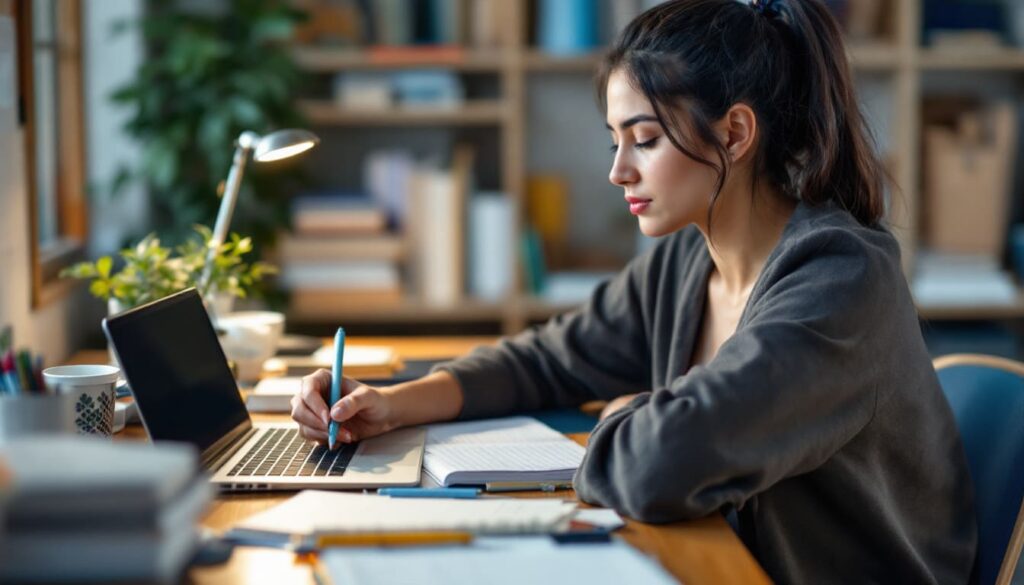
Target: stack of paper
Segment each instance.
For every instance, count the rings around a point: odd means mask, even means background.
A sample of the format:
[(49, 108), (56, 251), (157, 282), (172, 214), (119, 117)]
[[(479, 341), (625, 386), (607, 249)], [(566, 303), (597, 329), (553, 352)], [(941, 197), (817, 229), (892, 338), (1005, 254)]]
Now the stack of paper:
[(9, 443), (0, 450), (0, 458), (11, 480), (0, 489), (0, 532), (4, 533), (0, 553), (0, 581), (171, 581), (177, 577), (198, 547), (197, 521), (212, 497), (211, 485), (197, 474), (197, 457), (191, 446), (120, 443), (81, 437), (40, 437)]
[(339, 584), (345, 583), (404, 585), (453, 585), (486, 583), (490, 585), (537, 583), (581, 583), (589, 585), (639, 583), (654, 585), (677, 583), (657, 562), (620, 541), (604, 544), (560, 545), (545, 537), (521, 537), (517, 538), (483, 537), (466, 546), (399, 548), (335, 548), (324, 551), (319, 558), (318, 572), (323, 581)]
[(258, 534), (283, 534), (301, 536), (314, 536), (319, 534), (444, 531), (463, 531), (487, 534), (544, 533), (560, 530), (576, 509), (575, 503), (554, 499), (518, 499), (512, 498), (472, 499), (447, 499), (391, 498), (383, 496), (323, 491), (306, 490), (283, 503), (243, 521), (233, 532), (235, 536)]
[(424, 457), (424, 471), (439, 484), (446, 486), (465, 484), (485, 484), (489, 482), (520, 481), (555, 482), (570, 481), (584, 456), (585, 449), (549, 427), (530, 417), (510, 417), (499, 419), (428, 425), (426, 449)]

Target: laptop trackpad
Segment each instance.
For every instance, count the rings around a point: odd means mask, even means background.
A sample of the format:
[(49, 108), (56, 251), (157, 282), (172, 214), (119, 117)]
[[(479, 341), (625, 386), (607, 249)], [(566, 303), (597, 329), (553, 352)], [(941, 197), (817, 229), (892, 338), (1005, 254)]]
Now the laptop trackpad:
[(362, 441), (359, 449), (347, 469), (354, 472), (378, 474), (386, 473), (396, 467), (419, 466), (421, 462), (422, 446), (422, 433), (409, 433), (403, 430)]

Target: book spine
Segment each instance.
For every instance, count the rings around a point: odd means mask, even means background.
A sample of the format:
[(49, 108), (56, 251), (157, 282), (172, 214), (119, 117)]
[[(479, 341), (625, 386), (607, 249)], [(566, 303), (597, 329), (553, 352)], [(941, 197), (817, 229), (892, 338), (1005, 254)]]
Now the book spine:
[(468, 235), (468, 246), (469, 259), (468, 282), (470, 294), (486, 300), (497, 300), (508, 294), (511, 283), (514, 247), (514, 212), (511, 200), (502, 194), (479, 194), (471, 198), (469, 208)]

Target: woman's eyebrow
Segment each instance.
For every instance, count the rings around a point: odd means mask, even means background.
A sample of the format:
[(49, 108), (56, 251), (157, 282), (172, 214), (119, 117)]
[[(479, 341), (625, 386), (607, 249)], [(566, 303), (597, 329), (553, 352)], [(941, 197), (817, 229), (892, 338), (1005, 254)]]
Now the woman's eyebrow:
[[(619, 130), (624, 130), (638, 123), (642, 122), (653, 121), (657, 122), (658, 120), (656, 116), (645, 114), (639, 114), (626, 120), (619, 125)], [(609, 130), (613, 130), (612, 126), (606, 122), (605, 126)]]

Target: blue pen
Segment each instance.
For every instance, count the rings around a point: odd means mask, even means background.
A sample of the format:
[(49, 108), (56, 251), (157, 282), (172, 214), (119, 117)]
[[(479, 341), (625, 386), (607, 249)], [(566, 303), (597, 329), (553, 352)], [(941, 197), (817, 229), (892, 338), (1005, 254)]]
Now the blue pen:
[[(341, 399), (341, 388), (343, 372), (342, 366), (344, 349), (345, 335), (344, 329), (339, 327), (336, 333), (334, 341), (335, 347), (335, 359), (332, 368), (332, 375), (330, 401), (330, 409)], [(329, 449), (333, 449), (335, 445), (339, 427), (339, 423), (332, 419), (329, 424), (328, 431), (328, 443)]]
[(475, 498), (479, 495), (480, 490), (476, 488), (448, 488), (440, 487), (436, 488), (398, 487), (391, 487), (389, 488), (381, 488), (376, 491), (378, 495), (394, 497), (413, 497), (436, 498), (449, 498), (468, 499)]

